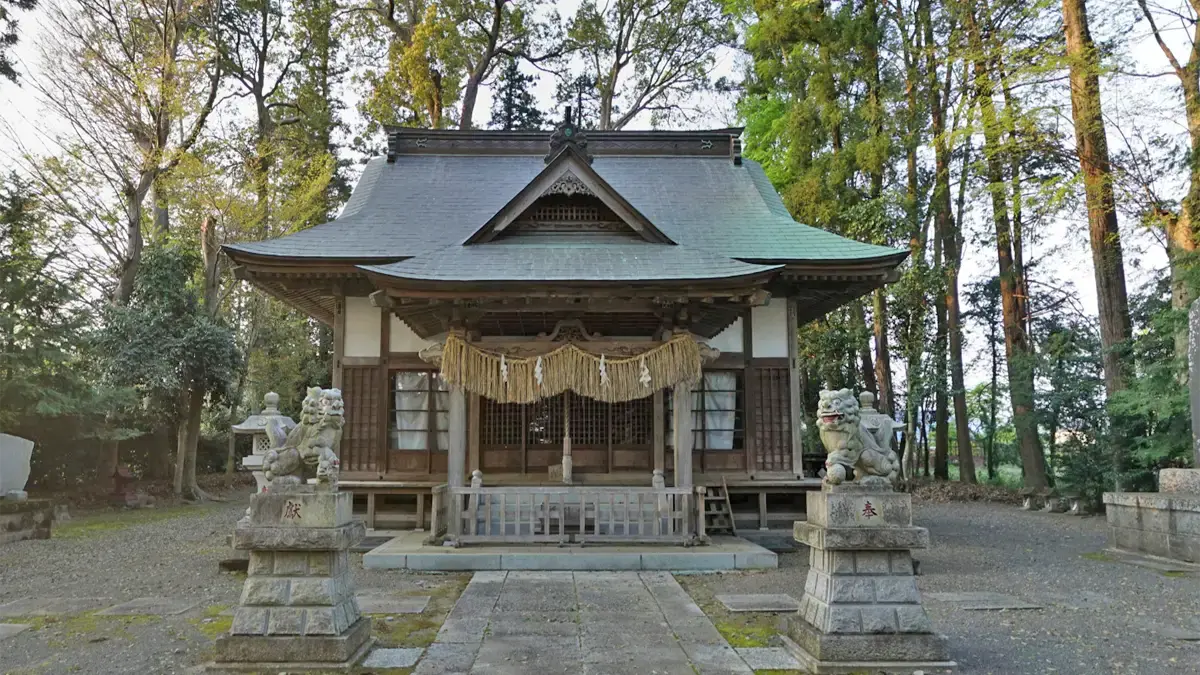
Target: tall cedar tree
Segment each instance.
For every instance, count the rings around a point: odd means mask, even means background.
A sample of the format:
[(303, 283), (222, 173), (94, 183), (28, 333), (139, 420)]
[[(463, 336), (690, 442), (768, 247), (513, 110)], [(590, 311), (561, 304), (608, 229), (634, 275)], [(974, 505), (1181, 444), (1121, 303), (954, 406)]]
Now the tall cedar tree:
[(497, 88), (494, 94), (489, 126), (494, 129), (510, 130), (539, 130), (545, 126), (545, 118), (529, 88), (536, 78), (521, 72), (519, 62), (514, 58), (507, 58), (498, 76)]
[(996, 46), (985, 40), (981, 26), (988, 18), (986, 6), (981, 0), (971, 0), (963, 13), (969, 40), (975, 78), (975, 96), (984, 132), (984, 153), (986, 160), (986, 177), (992, 204), (992, 214), (997, 252), (1010, 398), (1025, 487), (1040, 488), (1048, 486), (1048, 477), (1037, 426), (1034, 395), (1034, 359), (1018, 294), (1021, 277), (1019, 263), (1014, 260), (1014, 238), (1013, 221), (1010, 216), (1001, 134), (1001, 125), (995, 106), (996, 80), (994, 51)]

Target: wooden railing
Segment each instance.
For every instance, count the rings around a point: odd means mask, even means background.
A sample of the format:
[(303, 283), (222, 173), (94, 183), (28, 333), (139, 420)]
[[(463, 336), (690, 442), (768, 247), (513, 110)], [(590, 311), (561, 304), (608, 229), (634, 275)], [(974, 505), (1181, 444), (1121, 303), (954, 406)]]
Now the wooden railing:
[(666, 543), (689, 544), (694, 542), (693, 490), (686, 488), (606, 487), (564, 486), (558, 487), (509, 486), (505, 487), (463, 487), (449, 489), (461, 514), (450, 534), (459, 543)]
[(452, 501), (450, 497), (447, 484), (443, 483), (432, 487), (431, 492), (431, 510), (430, 535), (427, 540), (435, 540), (445, 534), (450, 524), (450, 519)]

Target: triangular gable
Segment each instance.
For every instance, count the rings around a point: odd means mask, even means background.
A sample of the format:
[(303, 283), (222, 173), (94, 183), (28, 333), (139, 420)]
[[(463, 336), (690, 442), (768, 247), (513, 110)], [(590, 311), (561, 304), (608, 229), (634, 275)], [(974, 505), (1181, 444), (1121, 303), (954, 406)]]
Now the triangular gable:
[(487, 242), (493, 239), (510, 225), (537, 200), (544, 196), (559, 194), (571, 195), (584, 194), (596, 197), (637, 234), (647, 242), (676, 244), (626, 200), (593, 169), (585, 156), (571, 145), (562, 149), (533, 180), (463, 243), (467, 245)]

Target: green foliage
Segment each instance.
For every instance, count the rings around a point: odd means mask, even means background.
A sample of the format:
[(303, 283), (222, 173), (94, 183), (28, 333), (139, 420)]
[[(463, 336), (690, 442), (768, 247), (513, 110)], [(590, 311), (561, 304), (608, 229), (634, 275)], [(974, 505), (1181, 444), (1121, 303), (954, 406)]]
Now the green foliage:
[(0, 75), (13, 82), (17, 80), (18, 75), (8, 54), (7, 50), (16, 44), (18, 39), (17, 27), (18, 22), (12, 15), (12, 8), (28, 11), (36, 8), (37, 0), (0, 0)]
[(129, 306), (110, 306), (106, 312), (104, 326), (97, 335), (96, 344), (101, 354), (105, 379), (113, 384), (135, 388), (143, 398), (147, 409), (161, 414), (164, 421), (175, 420), (183, 410), (183, 395), (195, 384), (215, 400), (227, 396), (240, 362), (231, 331), (224, 323), (212, 317), (202, 305), (195, 283), (199, 270), (199, 257), (176, 244), (164, 243), (151, 246), (144, 251)]
[(12, 176), (0, 184), (0, 430), (34, 440), (38, 447), (33, 456), (31, 485), (61, 484), (86, 476), (93, 463), (91, 456), (100, 442), (127, 439), (140, 433), (105, 418), (108, 412), (131, 405), (135, 401), (132, 389), (106, 386), (97, 382), (95, 366), (87, 345), (92, 326), (88, 306), (76, 292), (77, 277), (63, 270), (63, 260), (70, 249), (70, 233), (53, 228), (41, 203), (27, 184)]
[(497, 79), (497, 87), (493, 97), (490, 126), (495, 129), (510, 130), (541, 130), (546, 124), (546, 120), (529, 89), (529, 85), (536, 81), (536, 77), (522, 73), (517, 59), (509, 57), (505, 60)]
[(1130, 299), (1134, 338), (1129, 355), (1132, 371), (1127, 389), (1113, 396), (1109, 406), (1115, 435), (1128, 444), (1124, 458), (1126, 478), (1133, 486), (1153, 487), (1152, 472), (1158, 468), (1184, 465), (1191, 452), (1191, 425), (1187, 386), (1183, 385), (1186, 366), (1174, 354), (1175, 333), (1187, 320), (1183, 313), (1171, 309), (1169, 279), (1161, 278)]

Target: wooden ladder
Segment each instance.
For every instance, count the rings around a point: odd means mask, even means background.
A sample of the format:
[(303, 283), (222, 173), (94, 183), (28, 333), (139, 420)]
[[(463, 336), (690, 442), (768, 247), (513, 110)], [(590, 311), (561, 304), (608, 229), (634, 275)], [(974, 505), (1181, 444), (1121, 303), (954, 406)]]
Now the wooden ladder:
[(720, 487), (710, 487), (706, 489), (704, 499), (704, 508), (705, 530), (706, 534), (729, 534), (736, 537), (737, 533), (733, 517), (728, 490), (724, 476), (722, 476), (722, 483)]

